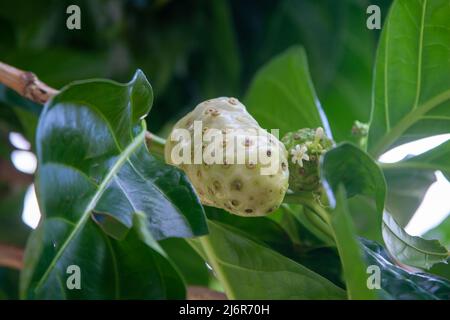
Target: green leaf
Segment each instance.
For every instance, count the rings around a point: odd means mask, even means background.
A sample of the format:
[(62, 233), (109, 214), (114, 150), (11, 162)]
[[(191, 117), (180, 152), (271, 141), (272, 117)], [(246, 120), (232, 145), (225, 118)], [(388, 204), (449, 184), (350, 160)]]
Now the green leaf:
[(381, 231), (382, 215), (384, 208), (385, 195), (386, 191), (385, 181), (381, 170), (371, 157), (366, 153), (352, 144), (348, 143), (342, 143), (325, 153), (321, 160), (321, 176), (326, 188), (332, 206), (334, 206), (333, 201), (334, 196), (332, 192), (336, 192), (340, 184), (344, 186), (348, 197), (359, 195), (364, 195), (369, 197), (375, 201), (376, 207), (377, 222), (374, 228), (377, 228), (376, 236), (373, 240), (381, 240)]
[(310, 76), (305, 51), (300, 47), (293, 47), (274, 58), (257, 73), (251, 84), (244, 101), (249, 111), (258, 121), (262, 127), (270, 129), (279, 129), (282, 135), (290, 131), (294, 131), (304, 127), (315, 128), (321, 126), (326, 130), (328, 135), (331, 135), (328, 123), (316, 95)]
[(224, 210), (210, 207), (206, 207), (206, 212), (209, 219), (229, 226), (238, 232), (244, 232), (247, 237), (252, 240), (261, 243), (286, 256), (292, 256), (294, 249), (293, 244), (289, 236), (281, 226), (267, 217), (253, 217), (250, 219), (230, 214)]
[(405, 227), (411, 219), (421, 203), (428, 189), (432, 183), (436, 181), (434, 171), (404, 169), (398, 168), (392, 168), (388, 169), (383, 169), (388, 188), (388, 191), (386, 203), (386, 207), (389, 212), (396, 220), (400, 226)]
[[(72, 225), (69, 220), (60, 219), (48, 219), (31, 235), (26, 252), (25, 266), (21, 276), (21, 297), (29, 299), (181, 299), (185, 297), (185, 290), (183, 282), (178, 273), (160, 250), (155, 249), (155, 244), (147, 243), (136, 224), (122, 241), (117, 241), (109, 237), (91, 220), (84, 224), (81, 230), (74, 237), (66, 249), (52, 266), (48, 267), (48, 262), (53, 258), (55, 249), (59, 247), (59, 242), (71, 231)], [(68, 267), (73, 265), (78, 266), (80, 271), (80, 289), (69, 290), (67, 284), (72, 273), (68, 271)], [(48, 276), (43, 276), (47, 272)]]
[(450, 3), (446, 0), (398, 0), (393, 3), (387, 20), (384, 26), (376, 59), (371, 123), (368, 144), (370, 152), (377, 157), (391, 146), (422, 138), (434, 134), (447, 133), (450, 126), (450, 21)]
[(193, 249), (186, 241), (185, 239), (175, 238), (161, 240), (159, 243), (166, 253), (167, 255), (176, 266), (185, 280), (186, 284), (193, 285), (208, 286), (211, 279), (210, 273), (204, 261)]
[(103, 80), (79, 82), (67, 87), (47, 104), (40, 118), (37, 136), (37, 147), (39, 163), (38, 182), (38, 193), (43, 212), (48, 218), (63, 216), (75, 223), (74, 233), (90, 216), (93, 211), (99, 214), (111, 215), (127, 227), (131, 226), (133, 213), (142, 212), (148, 216), (148, 224), (153, 236), (157, 239), (173, 236), (184, 237), (205, 234), (206, 228), (203, 211), (198, 199), (184, 174), (170, 166), (161, 163), (150, 155), (144, 145), (145, 123), (141, 120), (149, 111), (153, 97), (150, 85), (143, 74), (139, 70), (132, 81), (125, 85)]
[(430, 272), (430, 273), (444, 278), (450, 281), (450, 266), (447, 259), (447, 262), (443, 263), (438, 263), (434, 265), (432, 265), (434, 266), (427, 271)]
[(334, 245), (334, 240), (327, 234), (322, 230), (319, 229), (315, 224), (316, 215), (308, 207), (292, 204), (283, 204), (282, 209), (290, 218), (296, 220), (293, 222), (299, 223), (305, 228), (302, 236), (304, 241), (316, 243), (319, 242), (323, 244), (330, 245)]
[(418, 300), (435, 300), (439, 299), (446, 300), (450, 300), (450, 282), (442, 278), (423, 273), (410, 273), (398, 266), (391, 258), (391, 257), (383, 247), (375, 242), (361, 239), (362, 247), (364, 248), (365, 258), (368, 264), (380, 267), (380, 276), (381, 280), (379, 294), (382, 298), (389, 299)]
[(363, 259), (363, 252), (357, 239), (353, 224), (348, 209), (344, 188), (341, 186), (335, 194), (336, 204), (331, 217), (331, 224), (334, 231), (336, 242), (343, 268), (348, 297), (350, 299), (376, 299), (377, 297), (374, 291), (368, 288), (367, 283), (366, 263)]
[(374, 228), (377, 228), (376, 237), (371, 239), (378, 241), (384, 240), (388, 249), (397, 259), (406, 264), (424, 268), (428, 268), (434, 263), (441, 261), (447, 256), (447, 250), (440, 245), (438, 241), (433, 241), (422, 239), (418, 237), (412, 237), (405, 232), (387, 212), (382, 213), (384, 209), (385, 185), (384, 178), (380, 168), (366, 153), (355, 146), (347, 143), (343, 143), (328, 151), (323, 157), (321, 163), (321, 175), (325, 185), (332, 207), (336, 206), (334, 198), (339, 183), (343, 184), (349, 197), (359, 194), (370, 196), (375, 199), (376, 207), (376, 212), (371, 211), (369, 205), (358, 209), (365, 214), (371, 214), (375, 213), (377, 217)]
[(430, 239), (440, 239), (440, 240), (445, 246), (450, 247), (450, 216), (447, 216), (447, 218), (437, 226), (429, 231), (424, 235), (425, 238)]
[(78, 82), (68, 86), (47, 104), (39, 120), (37, 135), (37, 149), (39, 164), (37, 187), (38, 200), (44, 216), (43, 239), (49, 239), (39, 258), (39, 269), (34, 270), (32, 283), (36, 285), (35, 291), (39, 292), (60, 273), (69, 254), (73, 260), (78, 258), (70, 254), (71, 248), (81, 242), (87, 241), (93, 231), (89, 230), (94, 212), (96, 222), (109, 234), (117, 239), (127, 235), (118, 228), (100, 217), (112, 217), (129, 230), (136, 215), (145, 216), (145, 230), (156, 240), (168, 237), (189, 237), (205, 234), (207, 230), (203, 209), (191, 185), (182, 172), (155, 159), (149, 154), (145, 146), (145, 122), (141, 120), (149, 111), (153, 98), (151, 87), (142, 72), (138, 71), (131, 82), (125, 85), (105, 80), (95, 80)]
[(326, 279), (299, 264), (252, 240), (241, 233), (235, 231), (228, 226), (218, 222), (209, 221), (208, 225), (210, 230), (209, 236), (202, 237), (198, 240), (194, 240), (194, 246), (209, 262), (224, 288), (228, 298), (233, 299), (340, 299), (345, 298), (345, 292)]
[(425, 194), (432, 183), (436, 181), (434, 172), (439, 169), (445, 175), (450, 176), (450, 140), (422, 154), (415, 156), (410, 156), (398, 162), (392, 163), (381, 164), (387, 181), (388, 189), (388, 194), (386, 206), (389, 212), (402, 227), (406, 226), (421, 203)]
[(398, 225), (392, 216), (387, 213), (383, 214), (383, 237), (389, 251), (402, 263), (420, 268), (429, 269), (433, 264), (446, 261), (449, 256), (447, 249), (440, 244), (438, 240), (428, 240), (418, 237), (409, 235), (403, 228)]

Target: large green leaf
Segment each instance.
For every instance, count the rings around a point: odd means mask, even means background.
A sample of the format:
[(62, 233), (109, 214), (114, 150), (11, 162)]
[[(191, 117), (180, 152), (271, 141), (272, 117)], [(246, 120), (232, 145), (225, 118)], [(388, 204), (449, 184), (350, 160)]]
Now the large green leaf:
[(208, 261), (224, 288), (228, 298), (233, 299), (340, 299), (345, 298), (345, 292), (341, 289), (326, 279), (299, 264), (252, 240), (231, 227), (218, 222), (209, 221), (210, 234), (197, 240), (189, 240), (193, 245)]
[(380, 269), (380, 296), (385, 299), (424, 300), (435, 300), (439, 299), (446, 300), (450, 300), (450, 283), (442, 278), (423, 273), (410, 273), (400, 267), (393, 261), (391, 257), (382, 246), (374, 242), (363, 239), (360, 239), (363, 247), (367, 264), (378, 266)]
[(371, 227), (376, 228), (375, 237), (371, 240), (382, 241), (383, 238), (388, 249), (397, 259), (406, 264), (418, 267), (429, 268), (432, 264), (446, 259), (447, 251), (437, 241), (426, 240), (419, 237), (412, 237), (406, 233), (388, 213), (384, 211), (384, 203), (386, 186), (382, 172), (376, 163), (363, 151), (352, 144), (342, 143), (326, 153), (323, 157), (321, 163), (321, 175), (332, 207), (336, 206), (335, 194), (340, 184), (344, 186), (348, 197), (359, 194), (368, 196), (374, 200), (376, 205), (376, 211), (371, 210), (371, 206), (366, 206), (359, 208), (360, 214), (376, 214), (375, 224)]
[[(225, 224), (234, 231), (242, 234), (250, 240), (257, 242), (299, 263), (312, 271), (321, 275), (339, 286), (342, 286), (341, 277), (341, 269), (339, 257), (334, 246), (322, 241), (318, 239), (306, 228), (301, 224), (298, 218), (302, 213), (297, 214), (299, 206), (292, 206), (291, 210), (284, 210), (279, 213), (284, 213), (284, 219), (290, 218), (289, 224), (285, 219), (284, 225), (276, 221), (270, 217), (254, 217), (250, 219), (228, 214), (225, 210), (207, 207), (206, 212), (208, 216), (211, 220)], [(290, 232), (285, 228), (291, 228)]]
[(374, 200), (376, 205), (376, 223), (372, 228), (377, 228), (376, 237), (372, 240), (381, 240), (381, 234), (382, 213), (383, 213), (386, 189), (385, 181), (381, 170), (371, 157), (366, 153), (354, 145), (349, 143), (341, 143), (329, 151), (322, 157), (321, 164), (321, 175), (326, 187), (331, 202), (333, 202), (333, 191), (336, 192), (340, 184), (344, 185), (348, 197), (359, 195), (364, 195)]
[(376, 60), (372, 112), (369, 139), (369, 151), (377, 157), (391, 146), (435, 134), (447, 133), (450, 125), (450, 4), (447, 0), (397, 0), (393, 4), (383, 29)]
[[(39, 164), (37, 187), (39, 204), (45, 218), (41, 230), (46, 241), (30, 278), (30, 289), (36, 293), (40, 292), (58, 278), (59, 272), (66, 267), (67, 259), (77, 260), (77, 255), (70, 252), (81, 243), (86, 244), (92, 236), (93, 213), (95, 213), (95, 221), (110, 235), (120, 239), (127, 235), (124, 230), (131, 228), (135, 215), (145, 216), (145, 227), (151, 238), (158, 239), (169, 237), (188, 237), (205, 234), (207, 230), (203, 209), (189, 182), (182, 172), (158, 161), (149, 154), (145, 146), (145, 122), (141, 120), (149, 111), (153, 97), (151, 87), (142, 72), (138, 71), (131, 82), (124, 85), (104, 80), (83, 81), (68, 86), (48, 103), (40, 117), (37, 134), (37, 148)], [(117, 228), (111, 221), (119, 221), (123, 228)], [(98, 257), (92, 253), (91, 257)]]
[(436, 180), (434, 173), (437, 170), (442, 171), (444, 175), (450, 176), (450, 140), (420, 155), (408, 157), (398, 162), (392, 163), (382, 164), (388, 187), (388, 193), (386, 207), (391, 214), (402, 227), (406, 226), (421, 203), (426, 192), (431, 184)]
[(313, 128), (321, 126), (330, 134), (329, 130), (329, 126), (313, 87), (309, 72), (305, 51), (300, 47), (292, 47), (276, 57), (263, 67), (254, 78), (245, 98), (245, 103), (249, 111), (258, 121), (262, 127), (269, 129), (279, 129), (281, 134), (307, 127)]
[[(21, 278), (21, 297), (29, 299), (181, 299), (185, 297), (184, 283), (176, 270), (151, 238), (146, 238), (139, 225), (139, 219), (135, 219), (136, 224), (122, 241), (113, 240), (99, 228), (92, 219), (88, 220), (70, 242), (60, 257), (49, 266), (48, 262), (54, 255), (59, 246), (59, 241), (64, 240), (73, 228), (73, 223), (63, 218), (45, 220), (31, 236), (27, 248), (25, 263)], [(80, 272), (80, 289), (69, 289), (67, 285), (73, 272), (68, 267), (77, 266)]]
[(441, 245), (438, 240), (428, 240), (418, 237), (409, 235), (403, 228), (398, 225), (392, 216), (387, 213), (383, 214), (383, 238), (390, 252), (400, 261), (405, 264), (421, 268), (429, 269), (433, 264), (446, 261), (449, 257), (449, 253), (446, 248)]
[(345, 193), (345, 189), (341, 186), (335, 194), (335, 198), (336, 202), (335, 207), (332, 213), (331, 222), (335, 236), (336, 242), (343, 268), (348, 297), (350, 299), (377, 299), (376, 293), (367, 287), (367, 280), (368, 276), (366, 272), (367, 266), (363, 258), (363, 253), (357, 238), (349, 212)]
[(276, 222), (266, 217), (253, 217), (250, 219), (230, 214), (224, 210), (210, 207), (206, 207), (206, 211), (208, 218), (214, 221), (222, 223), (232, 227), (238, 232), (244, 232), (247, 237), (252, 240), (261, 243), (286, 256), (292, 256), (294, 250), (293, 243), (285, 230)]

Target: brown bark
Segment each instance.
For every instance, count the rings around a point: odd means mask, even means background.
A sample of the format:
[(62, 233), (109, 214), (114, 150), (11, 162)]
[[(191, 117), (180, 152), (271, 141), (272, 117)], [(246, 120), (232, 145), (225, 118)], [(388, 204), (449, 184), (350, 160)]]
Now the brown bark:
[(28, 71), (24, 71), (11, 66), (4, 63), (0, 62), (0, 82), (6, 86), (14, 90), (21, 95), (30, 100), (37, 103), (43, 104), (53, 96), (58, 93), (58, 90), (50, 87), (44, 83), (39, 80), (34, 73)]
[(13, 247), (8, 245), (4, 245), (0, 244), (0, 267), (7, 267), (20, 270), (23, 266), (23, 250), (19, 248)]
[(187, 300), (227, 300), (227, 299), (226, 295), (222, 293), (205, 287), (195, 286), (189, 286), (187, 290)]

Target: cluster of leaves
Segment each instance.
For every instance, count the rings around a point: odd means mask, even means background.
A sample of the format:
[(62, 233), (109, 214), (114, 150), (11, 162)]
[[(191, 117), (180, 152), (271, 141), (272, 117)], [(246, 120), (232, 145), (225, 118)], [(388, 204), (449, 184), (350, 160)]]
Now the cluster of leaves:
[[(65, 87), (41, 112), (35, 133), (39, 167), (36, 183), (43, 220), (28, 240), (25, 265), (21, 275), (20, 295), (24, 298), (185, 298), (186, 285), (200, 285), (223, 289), (229, 298), (261, 299), (450, 299), (450, 283), (434, 275), (408, 272), (399, 267), (397, 262), (423, 269), (448, 277), (448, 250), (438, 242), (410, 236), (403, 229), (420, 203), (436, 169), (450, 176), (450, 143), (445, 143), (421, 155), (387, 166), (374, 161), (383, 151), (400, 143), (442, 132), (449, 127), (450, 82), (448, 41), (450, 34), (448, 1), (397, 1), (393, 2), (381, 36), (376, 59), (370, 132), (366, 150), (349, 142), (353, 120), (369, 120), (372, 53), (375, 39), (372, 34), (357, 35), (365, 21), (360, 16), (364, 9), (355, 1), (349, 1), (332, 16), (333, 1), (322, 6), (312, 2), (281, 1), (266, 25), (252, 26), (268, 30), (264, 50), (247, 50), (239, 60), (239, 40), (245, 41), (245, 32), (236, 37), (232, 30), (230, 16), (238, 4), (218, 1), (196, 12), (213, 14), (217, 34), (209, 40), (218, 63), (207, 62), (191, 93), (168, 94), (148, 117), (149, 123), (161, 121), (161, 108), (181, 104), (192, 105), (192, 99), (228, 94), (240, 95), (242, 84), (257, 62), (264, 61), (290, 44), (302, 42), (310, 53), (314, 80), (318, 87), (316, 95), (304, 48), (296, 46), (284, 51), (268, 62), (257, 72), (244, 96), (244, 103), (263, 127), (280, 129), (281, 134), (301, 128), (324, 126), (340, 143), (323, 157), (320, 170), (331, 207), (325, 208), (306, 202), (302, 205), (284, 205), (271, 216), (250, 219), (230, 215), (221, 210), (202, 206), (190, 184), (182, 172), (161, 162), (147, 151), (144, 139), (146, 124), (142, 119), (149, 113), (153, 100), (153, 91), (141, 70), (126, 85), (102, 79), (76, 82)], [(196, 51), (192, 28), (202, 27), (186, 22), (189, 28), (171, 29), (170, 23), (160, 36), (145, 37), (139, 32), (152, 32), (152, 24), (137, 33), (141, 15), (134, 12), (129, 26), (137, 39), (146, 39), (141, 47), (129, 47), (135, 58), (130, 66), (140, 62), (149, 75), (155, 75), (155, 91), (162, 95), (168, 90), (195, 79), (178, 54), (186, 50), (201, 60), (206, 53)], [(68, 290), (65, 284), (69, 265), (78, 265), (83, 272), (82, 290)], [(370, 264), (381, 268), (382, 290), (368, 290), (366, 269)], [(325, 29), (324, 34), (333, 34), (333, 41), (321, 39), (305, 28), (310, 22)], [(195, 13), (195, 18), (171, 12), (163, 4), (145, 10), (161, 10), (170, 16), (203, 20)], [(21, 101), (13, 104), (32, 112), (40, 108)], [(253, 14), (266, 14), (274, 8), (267, 4)], [(325, 211), (325, 220), (317, 220), (314, 210)], [(1, 98), (10, 103), (14, 97), (6, 90)], [(137, 4), (130, 0), (126, 12), (136, 10)], [(31, 30), (24, 29), (20, 33), (26, 40)], [(255, 9), (240, 5), (244, 14)], [(0, 269), (0, 277), (11, 277)], [(234, 15), (239, 26), (241, 17)], [(156, 57), (145, 56), (149, 51)], [(323, 110), (318, 95), (324, 103)]]

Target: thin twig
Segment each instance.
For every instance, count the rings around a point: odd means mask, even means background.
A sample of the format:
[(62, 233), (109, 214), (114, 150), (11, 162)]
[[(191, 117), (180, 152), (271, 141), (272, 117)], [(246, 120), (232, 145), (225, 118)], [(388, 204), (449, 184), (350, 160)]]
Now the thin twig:
[(187, 300), (227, 300), (227, 298), (225, 294), (205, 287), (195, 286), (189, 286), (187, 289)]
[(4, 245), (0, 244), (0, 267), (7, 267), (20, 270), (23, 266), (23, 251), (22, 249), (7, 245)]
[[(41, 104), (45, 104), (52, 96), (56, 95), (59, 91), (51, 87), (39, 80), (35, 74), (31, 72), (22, 70), (4, 63), (0, 61), (0, 83), (4, 84), (8, 88), (12, 89), (22, 96), (34, 102)], [(165, 140), (149, 132), (148, 131), (145, 137), (148, 146), (152, 145), (151, 152), (164, 156), (164, 146)]]
[(24, 71), (11, 66), (4, 63), (0, 62), (0, 82), (6, 86), (14, 90), (21, 95), (30, 100), (37, 103), (43, 104), (50, 99), (50, 98), (58, 93), (58, 90), (52, 88), (38, 79), (34, 73), (28, 71)]

